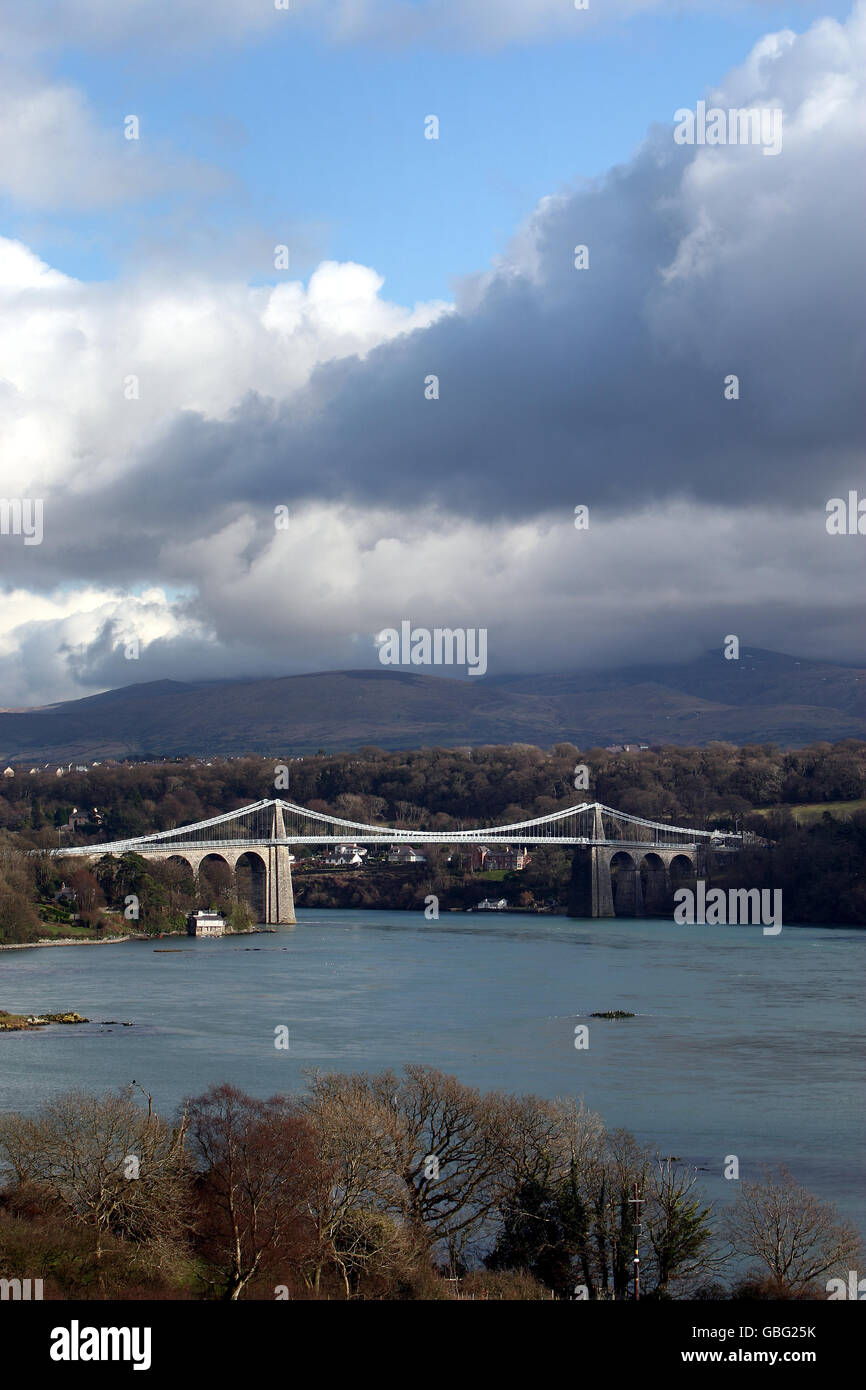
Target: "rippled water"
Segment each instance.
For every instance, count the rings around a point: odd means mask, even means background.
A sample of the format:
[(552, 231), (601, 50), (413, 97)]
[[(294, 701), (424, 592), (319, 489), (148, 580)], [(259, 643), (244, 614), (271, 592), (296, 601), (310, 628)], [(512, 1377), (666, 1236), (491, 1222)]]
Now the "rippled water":
[[(133, 1027), (91, 1025), (0, 1036), (0, 1108), (32, 1109), (42, 1098), (73, 1085), (104, 1091), (137, 1079), (166, 1114), (185, 1096), (225, 1079), (259, 1095), (302, 1087), (304, 1069), (375, 1070), (412, 1061), (438, 1066), (477, 1086), (581, 1096), (607, 1120), (698, 1166), (708, 1194), (725, 1201), (734, 1187), (720, 1178), (726, 1154), (739, 1155), (742, 1177), (755, 1173), (760, 1162), (785, 1162), (811, 1189), (835, 1201), (866, 1230), (862, 1077), (865, 931), (786, 927), (778, 937), (764, 937), (760, 927), (679, 926), (667, 921), (580, 921), (546, 916), (450, 914), (430, 923), (420, 913), (308, 910), (295, 927), (249, 937), (0, 951), (0, 1007), (13, 1011), (75, 1009), (92, 1019), (129, 1021)], [(624, 1021), (589, 1020), (592, 1010), (625, 1009), (638, 1016)], [(574, 1049), (576, 1023), (590, 1023), (590, 1049)], [(290, 1028), (289, 1052), (274, 1048), (275, 1028)]]

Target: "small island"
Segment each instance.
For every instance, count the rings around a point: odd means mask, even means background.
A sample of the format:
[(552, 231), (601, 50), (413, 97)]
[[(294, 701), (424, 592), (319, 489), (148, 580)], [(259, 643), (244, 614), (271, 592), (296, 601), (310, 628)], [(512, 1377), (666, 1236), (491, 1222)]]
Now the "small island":
[(71, 1024), (88, 1023), (90, 1020), (73, 1011), (42, 1014), (24, 1015), (12, 1014), (0, 1009), (0, 1031), (25, 1031), (45, 1026), (52, 1023)]

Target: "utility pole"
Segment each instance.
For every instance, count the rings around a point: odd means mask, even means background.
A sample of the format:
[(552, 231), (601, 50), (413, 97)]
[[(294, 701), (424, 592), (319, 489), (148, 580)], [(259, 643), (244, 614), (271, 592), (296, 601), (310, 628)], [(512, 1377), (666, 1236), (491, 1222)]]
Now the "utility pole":
[(634, 1196), (629, 1202), (635, 1206), (634, 1221), (634, 1255), (633, 1259), (634, 1279), (634, 1300), (638, 1302), (640, 1295), (640, 1276), (639, 1237), (642, 1230), (639, 1208), (644, 1199), (638, 1197), (638, 1183), (634, 1182)]

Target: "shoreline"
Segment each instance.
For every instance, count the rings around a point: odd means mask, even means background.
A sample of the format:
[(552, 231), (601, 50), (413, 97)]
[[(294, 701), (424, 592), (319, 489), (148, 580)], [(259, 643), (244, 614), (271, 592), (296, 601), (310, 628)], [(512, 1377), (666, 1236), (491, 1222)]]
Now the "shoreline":
[[(145, 933), (126, 934), (100, 938), (67, 938), (45, 939), (29, 942), (0, 944), (0, 951), (74, 945), (79, 946), (100, 946), (112, 944), (120, 944), (133, 941), (156, 941), (170, 939), (188, 939), (188, 933), (184, 931), (151, 936)], [(226, 937), (272, 932), (276, 929), (268, 924), (245, 930), (225, 933)]]
[(142, 934), (134, 934), (100, 938), (70, 938), (42, 939), (30, 942), (0, 944), (0, 951), (6, 950), (27, 949), (42, 947), (77, 945), (87, 945), (98, 946), (110, 944), (118, 944), (129, 941), (150, 939)]
[[(137, 941), (154, 941), (173, 939), (187, 939), (187, 933), (178, 932), (152, 936), (142, 933), (100, 938), (60, 938), (18, 943), (0, 943), (0, 951), (67, 946), (99, 946)], [(479, 913), (477, 909), (454, 908), (445, 909), (445, 915), (480, 915), (484, 918), (513, 915), (536, 915), (558, 917), (569, 917), (566, 912), (517, 907), (500, 910), (483, 910)], [(785, 928), (799, 928), (837, 930), (865, 930), (862, 925), (815, 922), (791, 922), (784, 924)], [(348, 908), (332, 907), (305, 908), (309, 912), (335, 912), (352, 911), (365, 912), (412, 911), (412, 909), (374, 907)], [(225, 937), (255, 934), (273, 933), (276, 928), (267, 924), (242, 931), (225, 933)], [(576, 922), (634, 922), (642, 919), (624, 917), (611, 919), (571, 918)], [(661, 918), (666, 921), (674, 919)]]

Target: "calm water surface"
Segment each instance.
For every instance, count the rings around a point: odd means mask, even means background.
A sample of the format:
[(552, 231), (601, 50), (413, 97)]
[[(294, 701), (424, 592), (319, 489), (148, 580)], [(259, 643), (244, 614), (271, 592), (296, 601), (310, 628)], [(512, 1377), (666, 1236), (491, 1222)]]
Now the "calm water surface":
[[(72, 1086), (113, 1090), (135, 1078), (164, 1113), (213, 1082), (228, 1081), (258, 1095), (302, 1088), (305, 1069), (374, 1070), (416, 1062), (435, 1065), (479, 1087), (580, 1096), (614, 1125), (698, 1166), (708, 1195), (727, 1201), (734, 1186), (719, 1177), (727, 1154), (738, 1154), (743, 1178), (755, 1174), (760, 1162), (785, 1162), (800, 1180), (865, 1226), (863, 1073), (866, 931), (786, 927), (778, 937), (764, 937), (760, 927), (679, 926), (668, 921), (575, 921), (564, 917), (448, 914), (428, 923), (420, 913), (308, 910), (296, 926), (267, 934), (210, 941), (189, 939), (0, 952), (0, 1007), (13, 1011), (74, 1009), (93, 1020), (124, 1020), (134, 1027), (91, 1025), (0, 1036), (0, 1109), (32, 1109), (44, 1098)], [(592, 1010), (627, 1009), (638, 1017), (618, 1022), (588, 1019)], [(590, 1049), (574, 1049), (576, 1023), (590, 1023)], [(290, 1028), (290, 1051), (275, 1050), (274, 1029)]]

